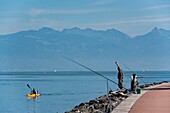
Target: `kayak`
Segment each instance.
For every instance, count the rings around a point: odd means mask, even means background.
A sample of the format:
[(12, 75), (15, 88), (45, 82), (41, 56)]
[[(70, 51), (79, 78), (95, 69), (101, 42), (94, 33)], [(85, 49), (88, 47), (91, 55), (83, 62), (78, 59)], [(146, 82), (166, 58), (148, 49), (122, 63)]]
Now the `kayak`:
[(40, 96), (40, 94), (27, 94), (28, 97), (32, 98)]

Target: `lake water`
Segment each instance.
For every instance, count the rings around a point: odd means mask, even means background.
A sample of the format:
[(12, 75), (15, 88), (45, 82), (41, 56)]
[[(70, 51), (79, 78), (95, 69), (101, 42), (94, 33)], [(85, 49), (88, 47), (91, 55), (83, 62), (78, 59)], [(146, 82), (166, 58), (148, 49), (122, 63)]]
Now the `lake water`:
[[(91, 72), (14, 72), (16, 73), (10, 72), (0, 72), (0, 92), (1, 90), (0, 97), (0, 113), (54, 113), (58, 112), (59, 113), (63, 113), (73, 108), (78, 105), (82, 102), (86, 102), (90, 100), (103, 95), (107, 93), (106, 81), (105, 79)], [(151, 71), (144, 72), (136, 72), (138, 75), (143, 76), (142, 80), (138, 79), (140, 84), (144, 84), (144, 82), (148, 83), (164, 81), (170, 81), (170, 72), (166, 71), (163, 72), (159, 71), (155, 72)], [(26, 96), (29, 92), (30, 94), (30, 90), (27, 86), (28, 83), (31, 87), (31, 88), (35, 87), (41, 94), (40, 98), (34, 99), (30, 99)], [(100, 73), (116, 82), (117, 82), (117, 72), (98, 72)], [(129, 72), (124, 72), (124, 86), (128, 88), (130, 87), (130, 83), (131, 77), (129, 76), (133, 73)], [(118, 87), (114, 84), (109, 82), (109, 86), (112, 90), (116, 90)]]

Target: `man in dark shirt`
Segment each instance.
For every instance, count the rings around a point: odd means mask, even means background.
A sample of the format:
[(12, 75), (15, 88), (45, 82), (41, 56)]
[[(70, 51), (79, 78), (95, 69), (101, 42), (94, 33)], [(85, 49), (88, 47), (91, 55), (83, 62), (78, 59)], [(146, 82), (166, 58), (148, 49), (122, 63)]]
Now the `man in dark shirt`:
[(33, 88), (32, 93), (33, 94), (37, 94), (37, 92), (35, 88)]

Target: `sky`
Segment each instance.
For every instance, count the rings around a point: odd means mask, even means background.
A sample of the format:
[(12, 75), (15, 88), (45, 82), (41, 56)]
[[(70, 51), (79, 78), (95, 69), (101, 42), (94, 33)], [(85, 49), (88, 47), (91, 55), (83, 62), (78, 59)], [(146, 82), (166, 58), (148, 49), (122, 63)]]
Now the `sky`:
[(170, 30), (170, 0), (0, 0), (0, 34), (7, 34), (14, 33), (20, 31), (34, 29), (39, 29), (42, 27), (50, 27), (57, 30), (62, 30), (65, 28), (69, 28), (78, 27), (83, 29), (86, 28), (90, 28), (98, 30), (104, 30), (114, 28), (123, 32), (133, 37), (135, 36), (144, 34), (150, 31), (155, 27), (166, 29)]

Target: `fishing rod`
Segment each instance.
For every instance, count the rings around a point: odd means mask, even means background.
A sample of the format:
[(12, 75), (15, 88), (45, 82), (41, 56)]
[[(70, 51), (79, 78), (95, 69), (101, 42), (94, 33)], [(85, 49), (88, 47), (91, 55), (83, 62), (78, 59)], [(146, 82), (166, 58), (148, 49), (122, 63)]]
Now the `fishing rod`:
[(133, 73), (136, 73), (133, 71), (126, 65), (117, 58), (116, 59), (128, 69)]
[[(134, 71), (130, 69), (130, 68), (117, 58), (116, 59), (128, 69), (133, 73), (136, 73)], [(147, 84), (142, 78), (144, 77), (138, 77), (143, 83)]]
[(87, 69), (100, 76), (106, 79), (106, 80), (111, 82), (117, 85), (119, 84), (110, 79), (99, 73), (91, 69), (86, 66), (75, 61), (71, 59), (64, 56), (63, 55), (64, 58), (77, 64)]

